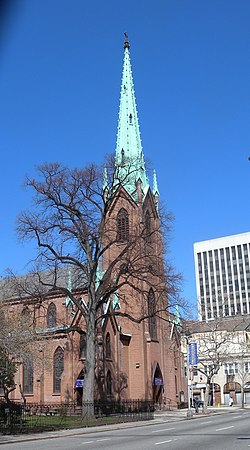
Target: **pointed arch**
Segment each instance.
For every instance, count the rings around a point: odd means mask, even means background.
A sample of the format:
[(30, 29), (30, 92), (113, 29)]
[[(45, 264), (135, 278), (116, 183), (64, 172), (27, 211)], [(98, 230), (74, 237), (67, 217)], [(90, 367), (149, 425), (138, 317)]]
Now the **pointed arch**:
[(157, 323), (156, 310), (156, 306), (155, 295), (153, 290), (152, 287), (149, 291), (148, 298), (148, 316), (149, 316), (148, 320), (149, 326), (149, 330), (150, 336), (152, 340), (157, 340)]
[(52, 328), (56, 326), (57, 321), (56, 316), (56, 305), (52, 302), (51, 302), (48, 307), (47, 314), (47, 326), (48, 328)]
[(129, 240), (129, 216), (127, 211), (123, 208), (121, 208), (118, 213), (117, 216), (117, 240), (120, 242), (124, 242)]
[(53, 358), (53, 392), (56, 393), (61, 393), (61, 379), (64, 369), (64, 351), (60, 346), (55, 350)]

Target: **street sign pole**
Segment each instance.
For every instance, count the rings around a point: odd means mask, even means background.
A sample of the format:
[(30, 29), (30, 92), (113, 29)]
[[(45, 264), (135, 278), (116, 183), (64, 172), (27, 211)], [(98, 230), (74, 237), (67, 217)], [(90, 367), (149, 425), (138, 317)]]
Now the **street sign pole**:
[(191, 388), (190, 370), (190, 351), (189, 344), (187, 341), (187, 383), (188, 401), (188, 406), (187, 417), (190, 418), (191, 418), (193, 414), (192, 415), (191, 404), (191, 393), (190, 386)]

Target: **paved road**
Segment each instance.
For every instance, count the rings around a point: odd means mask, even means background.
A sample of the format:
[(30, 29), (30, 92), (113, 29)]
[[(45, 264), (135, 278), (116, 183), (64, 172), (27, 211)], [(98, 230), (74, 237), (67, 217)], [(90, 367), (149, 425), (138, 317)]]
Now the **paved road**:
[(159, 423), (155, 425), (150, 425), (118, 430), (92, 432), (79, 435), (66, 436), (67, 431), (60, 433), (60, 437), (56, 437), (58, 433), (51, 434), (49, 439), (41, 439), (28, 442), (21, 442), (4, 444), (0, 446), (9, 450), (41, 450), (45, 449), (50, 450), (77, 450), (81, 449), (92, 450), (159, 450), (163, 449), (172, 450), (250, 450), (250, 411), (237, 411), (237, 412), (219, 415), (202, 416), (198, 418), (168, 423)]

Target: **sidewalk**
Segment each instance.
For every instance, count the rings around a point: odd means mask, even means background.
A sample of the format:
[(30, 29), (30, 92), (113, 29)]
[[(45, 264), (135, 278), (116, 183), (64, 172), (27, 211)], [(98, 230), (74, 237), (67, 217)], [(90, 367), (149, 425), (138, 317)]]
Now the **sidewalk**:
[[(180, 420), (187, 419), (187, 414), (188, 410), (186, 409), (180, 409), (182, 410), (166, 411), (155, 411), (154, 416), (154, 420), (170, 421), (171, 420)], [(236, 405), (231, 407), (224, 405), (220, 406), (222, 407), (217, 407), (209, 406), (208, 409), (207, 415), (211, 414), (215, 414), (232, 413), (238, 411), (242, 411), (242, 410), (241, 406)], [(199, 417), (204, 414), (201, 407), (200, 409), (199, 407), (199, 413), (195, 415), (195, 411), (194, 408), (191, 408), (192, 414), (192, 418), (194, 418)], [(245, 405), (245, 410), (250, 410), (250, 405)]]
[[(125, 429), (148, 425), (178, 421), (183, 420), (191, 420), (196, 419), (204, 415), (201, 409), (198, 414), (194, 414), (194, 409), (192, 409), (193, 415), (190, 419), (187, 416), (188, 409), (181, 409), (183, 410), (165, 411), (155, 411), (153, 420), (136, 422), (131, 422), (108, 425), (93, 427), (88, 427), (73, 429), (66, 429), (40, 433), (27, 434), (13, 435), (0, 435), (0, 445), (11, 443), (24, 442), (46, 439), (50, 439), (75, 435), (81, 435), (114, 430)], [(231, 413), (239, 411), (243, 411), (240, 406), (234, 406), (232, 407), (226, 406), (219, 407), (209, 407), (207, 415), (214, 414), (212, 415), (227, 413)], [(249, 407), (245, 407), (245, 410), (250, 410), (250, 404)]]

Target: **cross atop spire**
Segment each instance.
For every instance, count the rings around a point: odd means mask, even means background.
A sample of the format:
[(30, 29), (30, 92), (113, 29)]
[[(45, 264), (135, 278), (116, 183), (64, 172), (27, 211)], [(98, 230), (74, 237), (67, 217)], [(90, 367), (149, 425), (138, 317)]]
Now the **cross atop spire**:
[(125, 36), (124, 45), (124, 49), (127, 48), (128, 48), (129, 50), (130, 46), (128, 39), (128, 35), (125, 31), (124, 36)]
[(136, 201), (136, 186), (138, 181), (140, 179), (143, 193), (145, 195), (149, 186), (148, 179), (146, 173), (138, 120), (132, 72), (129, 50), (130, 46), (127, 33), (125, 33), (124, 50), (124, 56), (121, 87), (118, 126), (116, 148), (116, 178), (118, 182), (120, 181), (124, 187), (134, 198)]

